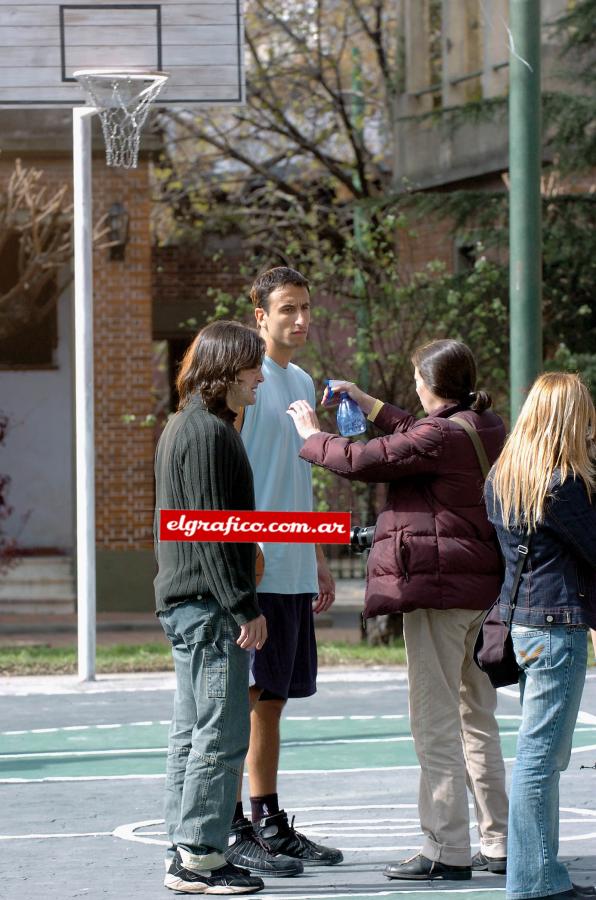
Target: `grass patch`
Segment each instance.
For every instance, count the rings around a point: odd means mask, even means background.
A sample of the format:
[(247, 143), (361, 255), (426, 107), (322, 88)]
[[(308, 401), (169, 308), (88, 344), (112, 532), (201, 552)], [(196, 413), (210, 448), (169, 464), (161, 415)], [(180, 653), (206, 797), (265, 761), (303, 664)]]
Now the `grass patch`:
[[(28, 675), (77, 674), (76, 647), (57, 648), (44, 645), (31, 645), (23, 647), (0, 647), (0, 676)], [(122, 644), (97, 647), (96, 670), (98, 674), (110, 674), (126, 672), (149, 672), (173, 670), (169, 644), (156, 642), (139, 645)], [(364, 643), (354, 644), (343, 642), (319, 641), (318, 646), (319, 666), (389, 666), (404, 665), (406, 660), (403, 639), (390, 646), (370, 646)], [(595, 662), (591, 639), (589, 642), (589, 665), (594, 666)]]
[(405, 650), (403, 639), (399, 639), (393, 645), (370, 646), (365, 643), (352, 644), (345, 642), (328, 642), (322, 641), (318, 642), (318, 661), (320, 666), (373, 666), (382, 665), (387, 666), (404, 665), (406, 661)]
[[(50, 647), (46, 645), (33, 645), (19, 648), (0, 648), (0, 675), (32, 675), (77, 674), (77, 660), (76, 647)], [(127, 672), (145, 672), (173, 670), (170, 647), (166, 642), (135, 645), (120, 644), (109, 646), (98, 646), (96, 653), (96, 670), (98, 674), (107, 674)]]
[[(50, 647), (46, 645), (29, 645), (16, 648), (0, 648), (0, 675), (30, 675), (77, 674), (76, 647)], [(127, 645), (97, 646), (96, 668), (97, 674), (109, 674), (125, 672), (139, 672), (168, 671), (173, 669), (170, 647), (166, 642), (137, 645)], [(371, 647), (364, 644), (350, 644), (346, 642), (319, 642), (319, 664), (323, 666), (376, 665), (398, 665), (405, 663), (405, 652), (402, 641), (394, 646)]]

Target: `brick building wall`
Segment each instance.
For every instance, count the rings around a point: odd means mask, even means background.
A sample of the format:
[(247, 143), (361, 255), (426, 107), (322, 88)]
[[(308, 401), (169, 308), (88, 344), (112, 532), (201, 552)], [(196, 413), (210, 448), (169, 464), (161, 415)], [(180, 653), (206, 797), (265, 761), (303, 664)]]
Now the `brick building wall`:
[(106, 550), (132, 550), (152, 547), (153, 481), (153, 436), (150, 429), (123, 422), (123, 415), (134, 414), (139, 422), (151, 410), (152, 355), (150, 192), (147, 161), (141, 161), (137, 170), (109, 169), (99, 159), (94, 166), (93, 192), (106, 209), (114, 202), (121, 202), (129, 213), (129, 238), (124, 260), (110, 260), (108, 249), (96, 249), (94, 253), (94, 293), (96, 504), (97, 545)]
[[(137, 169), (108, 169), (102, 153), (93, 158), (92, 178), (94, 223), (116, 202), (122, 203), (129, 214), (129, 239), (124, 260), (110, 260), (107, 247), (94, 249), (94, 361), (96, 532), (98, 609), (149, 607), (153, 604), (151, 585), (154, 571), (152, 529), (154, 498), (153, 473), (154, 439), (152, 430), (124, 422), (123, 416), (133, 414), (139, 421), (152, 409), (152, 358), (151, 251), (149, 163), (142, 158)], [(72, 186), (72, 161), (68, 155), (5, 153), (0, 159), (0, 181), (4, 186), (13, 170), (15, 157), (20, 155), (24, 166), (44, 170), (43, 182), (50, 192), (63, 184)], [(62, 437), (64, 455), (74, 456), (72, 433)], [(45, 465), (43, 435), (39, 435), (39, 468)], [(75, 362), (72, 345), (69, 353), (71, 373)], [(74, 554), (75, 547), (63, 549)]]
[[(238, 242), (225, 240), (210, 252), (207, 248), (189, 244), (153, 246), (152, 257), (153, 332), (156, 338), (172, 339), (194, 334), (213, 310), (214, 300), (209, 294), (210, 289), (222, 290), (234, 297), (240, 295), (245, 288), (247, 279), (241, 273), (241, 268), (245, 260)], [(197, 326), (180, 327), (192, 318), (196, 320)], [(251, 307), (247, 297), (246, 312), (251, 318)], [(216, 250), (220, 251), (214, 260)]]

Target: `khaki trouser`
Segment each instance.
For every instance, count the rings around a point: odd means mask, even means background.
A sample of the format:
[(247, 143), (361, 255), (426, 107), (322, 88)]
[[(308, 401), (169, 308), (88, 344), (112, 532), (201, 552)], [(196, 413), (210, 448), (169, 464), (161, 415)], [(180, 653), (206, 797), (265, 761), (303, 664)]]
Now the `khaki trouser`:
[(487, 856), (506, 857), (508, 803), (505, 788), (505, 771), (495, 716), (496, 694), (487, 676), (478, 669), (473, 660), (473, 644), (484, 612), (453, 609), (449, 610), (418, 610), (404, 614), (404, 632), (408, 664), (410, 719), (416, 752), (420, 763), (419, 812), (421, 827), (425, 837), (421, 852), (428, 858), (453, 865), (469, 865), (471, 860), (469, 813), (466, 784), (473, 794), (482, 850)]

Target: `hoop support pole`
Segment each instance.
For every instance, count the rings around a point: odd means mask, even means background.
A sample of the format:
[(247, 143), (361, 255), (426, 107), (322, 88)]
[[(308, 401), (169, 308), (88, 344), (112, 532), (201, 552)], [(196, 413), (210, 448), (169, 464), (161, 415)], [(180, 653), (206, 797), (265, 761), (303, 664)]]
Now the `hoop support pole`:
[(76, 465), (76, 554), (77, 588), (78, 676), (80, 681), (91, 681), (95, 679), (96, 648), (96, 585), (95, 506), (93, 336), (92, 184), (91, 119), (97, 110), (87, 107), (73, 108), (73, 121), (74, 283), (75, 405)]

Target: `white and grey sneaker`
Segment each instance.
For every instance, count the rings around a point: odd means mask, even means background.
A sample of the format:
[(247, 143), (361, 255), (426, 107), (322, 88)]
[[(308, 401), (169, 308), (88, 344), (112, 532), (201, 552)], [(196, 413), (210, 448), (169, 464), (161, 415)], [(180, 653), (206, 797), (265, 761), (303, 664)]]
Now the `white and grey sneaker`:
[[(237, 867), (226, 861), (215, 868), (198, 868), (194, 862), (196, 858), (189, 852), (179, 848), (176, 853), (164, 878), (164, 886), (172, 890), (183, 893), (206, 894), (244, 894), (255, 893), (265, 888), (262, 879), (251, 875), (247, 869)], [(209, 854), (215, 857), (224, 858), (217, 854)]]

